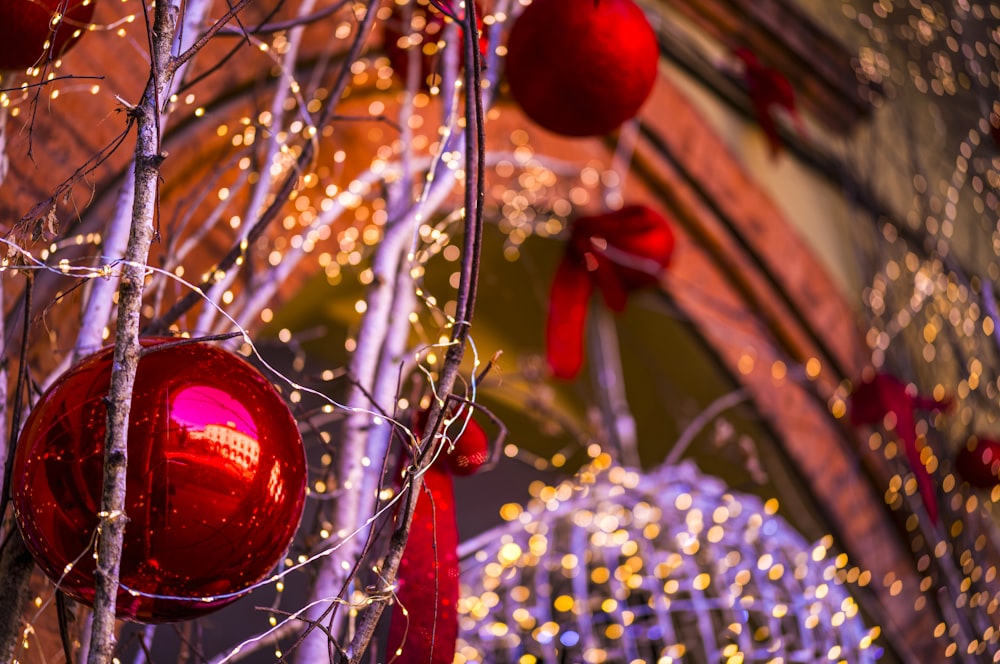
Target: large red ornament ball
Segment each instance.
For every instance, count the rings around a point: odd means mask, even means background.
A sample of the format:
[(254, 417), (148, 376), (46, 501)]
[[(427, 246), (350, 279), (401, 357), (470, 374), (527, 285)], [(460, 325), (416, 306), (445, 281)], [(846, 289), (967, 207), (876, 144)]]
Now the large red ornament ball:
[(956, 457), (955, 466), (959, 475), (972, 486), (984, 489), (991, 489), (1000, 483), (1000, 441), (987, 438), (979, 438), (974, 436), (960, 449)]
[(0, 70), (24, 70), (47, 59), (50, 42), (53, 58), (59, 57), (72, 46), (86, 29), (93, 17), (95, 0), (0, 0)]
[[(117, 606), (118, 617), (143, 622), (160, 622), (190, 619), (225, 606), (266, 575), (283, 556), (298, 527), (304, 504), (307, 475), (304, 450), (295, 420), (279, 394), (259, 372), (238, 356), (201, 342), (149, 350), (164, 339), (142, 340), (147, 350), (140, 361), (132, 397), (129, 426), (125, 532)], [(40, 567), (67, 594), (90, 605), (94, 597), (94, 539), (100, 507), (106, 414), (104, 399), (109, 391), (113, 349), (109, 347), (79, 362), (56, 381), (31, 412), (20, 435), (13, 468), (12, 497), (16, 518), (26, 543)]]
[(512, 96), (529, 117), (544, 128), (567, 136), (591, 136), (605, 134), (635, 116), (651, 92), (656, 79), (659, 50), (655, 33), (639, 7), (630, 0), (534, 0), (515, 21), (509, 37), (506, 61), (506, 75)]

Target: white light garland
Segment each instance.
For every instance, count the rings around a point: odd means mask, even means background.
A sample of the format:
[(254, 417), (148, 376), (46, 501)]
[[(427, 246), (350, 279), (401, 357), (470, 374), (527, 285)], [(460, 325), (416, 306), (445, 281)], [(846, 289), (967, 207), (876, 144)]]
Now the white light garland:
[(510, 522), (477, 538), (463, 547), (462, 598), (459, 605), (461, 630), (457, 661), (474, 662), (727, 662), (875, 662), (881, 651), (872, 644), (880, 629), (867, 627), (845, 585), (847, 556), (827, 557), (833, 542), (829, 535), (813, 546), (776, 513), (777, 503), (729, 491), (720, 480), (702, 475), (692, 463), (663, 467), (647, 474), (612, 465), (605, 454), (571, 481), (538, 490), (526, 509), (508, 506), (501, 513)]

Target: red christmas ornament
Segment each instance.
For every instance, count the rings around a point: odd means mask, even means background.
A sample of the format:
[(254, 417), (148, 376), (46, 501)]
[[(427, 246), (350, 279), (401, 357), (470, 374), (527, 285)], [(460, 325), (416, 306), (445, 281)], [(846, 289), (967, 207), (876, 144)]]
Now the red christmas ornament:
[(0, 0), (0, 70), (24, 70), (46, 60), (50, 52), (55, 60), (72, 47), (91, 21), (94, 11), (94, 0)]
[(781, 152), (782, 143), (778, 130), (776, 110), (781, 108), (792, 121), (801, 136), (805, 136), (804, 126), (796, 110), (795, 91), (785, 76), (776, 70), (764, 66), (753, 51), (745, 46), (734, 50), (734, 55), (743, 62), (744, 70), (744, 81), (751, 100), (757, 121), (767, 138), (772, 159)]
[[(148, 351), (163, 339), (142, 340), (147, 352), (140, 360), (133, 393), (129, 427), (125, 533), (117, 605), (118, 617), (144, 622), (162, 622), (195, 618), (235, 601), (237, 594), (264, 578), (286, 551), (299, 524), (305, 498), (306, 470), (304, 451), (297, 425), (281, 397), (261, 374), (238, 356), (200, 342)], [(106, 414), (104, 400), (109, 390), (113, 349), (106, 348), (76, 364), (53, 384), (29, 415), (18, 441), (12, 477), (12, 501), (23, 538), (42, 570), (68, 594), (89, 605), (94, 600), (94, 541), (100, 506)]]
[[(454, 450), (446, 451), (424, 472), (421, 492), (418, 498), (408, 539), (399, 567), (397, 597), (390, 626), (388, 650), (390, 658), (399, 651), (395, 664), (453, 664), (458, 628), (457, 604), (459, 595), (458, 538), (452, 475), (468, 475), (477, 471), (488, 458), (489, 439), (484, 430), (473, 420), (469, 420), (464, 430), (454, 443)], [(420, 412), (415, 419), (414, 428), (419, 431), (425, 427), (427, 412)]]
[(506, 59), (506, 75), (512, 96), (531, 119), (548, 130), (568, 136), (592, 136), (605, 134), (636, 115), (651, 92), (657, 75), (659, 51), (656, 35), (640, 8), (630, 0), (534, 0), (516, 20), (510, 34)]
[[(440, 85), (445, 28), (451, 21), (432, 5), (426, 2), (414, 2), (409, 12), (397, 5), (390, 20), (386, 22), (385, 35), (385, 48), (394, 72), (404, 84), (407, 79), (412, 51), (417, 51), (417, 61), (420, 66), (420, 87), (425, 90)], [(462, 41), (463, 31), (461, 25), (453, 32), (453, 40), (458, 42), (451, 47), (459, 49), (459, 69), (463, 68), (465, 53)], [(487, 42), (485, 35), (481, 34), (479, 43), (481, 55), (486, 56)], [(477, 23), (481, 32), (482, 26), (480, 7), (477, 3)], [(452, 5), (446, 0), (443, 4), (447, 7)]]
[(973, 487), (984, 489), (991, 489), (1000, 483), (1000, 441), (992, 439), (973, 436), (958, 452), (955, 462), (955, 466), (959, 475)]
[(858, 386), (850, 397), (850, 419), (852, 426), (886, 423), (886, 415), (893, 415), (888, 424), (894, 428), (901, 442), (910, 466), (917, 480), (923, 504), (933, 524), (938, 522), (938, 507), (933, 480), (920, 457), (920, 452), (917, 447), (917, 437), (915, 421), (915, 410), (943, 410), (950, 406), (948, 402), (909, 393), (904, 383), (895, 377), (884, 373), (878, 373)]
[(656, 211), (643, 205), (631, 205), (615, 211), (596, 216), (580, 218), (573, 222), (566, 250), (557, 270), (551, 289), (547, 325), (547, 359), (553, 374), (556, 378), (570, 379), (576, 376), (582, 366), (585, 322), (591, 294), (596, 286), (610, 310), (619, 312), (624, 309), (628, 293), (658, 284), (663, 271), (669, 264), (675, 241), (668, 221)]

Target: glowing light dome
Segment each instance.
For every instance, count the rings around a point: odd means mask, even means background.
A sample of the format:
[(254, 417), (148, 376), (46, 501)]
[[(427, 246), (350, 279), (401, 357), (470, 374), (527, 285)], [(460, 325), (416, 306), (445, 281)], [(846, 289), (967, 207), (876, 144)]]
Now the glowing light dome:
[(717, 479), (702, 475), (691, 463), (641, 473), (599, 461), (562, 485), (540, 489), (525, 509), (510, 504), (501, 511), (509, 523), (483, 534), (463, 547), (462, 593), (457, 661), (501, 663), (611, 662), (874, 662), (881, 653), (873, 642), (880, 630), (865, 626), (857, 604), (845, 588), (846, 556), (828, 559), (831, 536), (812, 546), (774, 511), (777, 503), (730, 491)]

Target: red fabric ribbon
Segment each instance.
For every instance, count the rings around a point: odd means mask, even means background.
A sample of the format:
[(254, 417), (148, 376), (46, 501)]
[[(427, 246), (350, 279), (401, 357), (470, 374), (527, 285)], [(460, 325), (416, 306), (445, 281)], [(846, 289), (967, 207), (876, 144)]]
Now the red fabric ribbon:
[(628, 294), (634, 290), (657, 285), (664, 269), (668, 266), (675, 243), (674, 235), (667, 220), (657, 212), (643, 205), (633, 205), (605, 214), (577, 219), (572, 225), (570, 237), (551, 288), (547, 326), (547, 360), (553, 375), (562, 379), (571, 379), (578, 374), (583, 362), (584, 327), (591, 295), (596, 286), (610, 310), (619, 312), (624, 309)]
[(795, 91), (785, 76), (776, 70), (764, 66), (754, 52), (745, 46), (734, 50), (734, 55), (744, 63), (744, 80), (757, 121), (767, 138), (772, 159), (780, 153), (782, 146), (774, 109), (783, 109), (794, 123), (800, 135), (805, 134), (801, 119), (796, 110)]
[[(452, 452), (445, 451), (424, 473), (421, 492), (417, 500), (411, 528), (398, 573), (397, 601), (394, 605), (388, 640), (388, 660), (399, 650), (400, 654), (393, 661), (399, 664), (453, 664), (458, 631), (457, 601), (459, 596), (458, 537), (452, 476), (472, 474), (488, 459), (489, 440), (484, 430), (473, 420), (469, 420), (464, 432), (455, 440)], [(423, 429), (426, 423), (426, 411), (417, 416), (414, 426), (417, 431)]]
[(887, 414), (892, 413), (895, 419), (894, 428), (903, 445), (904, 451), (916, 478), (923, 503), (933, 523), (938, 522), (938, 507), (933, 480), (921, 459), (916, 443), (917, 438), (915, 416), (916, 410), (943, 410), (949, 407), (949, 402), (910, 393), (904, 383), (895, 377), (884, 373), (880, 373), (865, 381), (855, 389), (850, 398), (850, 422), (855, 426), (883, 423)]

